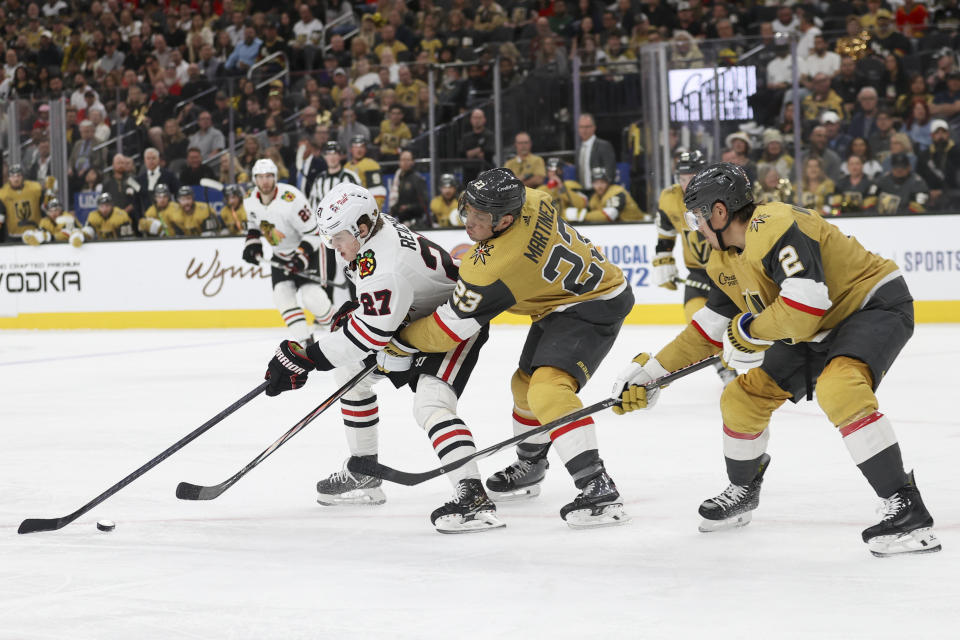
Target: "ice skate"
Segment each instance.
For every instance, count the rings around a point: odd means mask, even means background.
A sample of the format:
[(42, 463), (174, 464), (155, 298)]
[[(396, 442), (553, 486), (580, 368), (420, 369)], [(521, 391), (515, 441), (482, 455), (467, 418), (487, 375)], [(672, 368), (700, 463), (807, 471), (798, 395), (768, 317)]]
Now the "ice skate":
[(631, 518), (623, 509), (623, 505), (614, 482), (604, 469), (600, 474), (591, 479), (576, 498), (561, 509), (560, 515), (571, 528), (578, 529), (620, 525), (628, 522)]
[(439, 532), (450, 534), (478, 532), (504, 527), (504, 523), (497, 518), (495, 504), (488, 498), (479, 479), (465, 479), (458, 482), (456, 497), (431, 513), (431, 521)]
[(317, 483), (318, 494), (317, 503), (327, 506), (352, 505), (371, 506), (383, 504), (387, 499), (381, 487), (382, 483), (381, 479), (361, 474), (355, 474), (349, 471), (345, 462), (343, 468)]
[(882, 517), (879, 523), (864, 530), (861, 535), (874, 556), (883, 557), (912, 553), (930, 553), (940, 551), (942, 546), (933, 530), (934, 521), (923, 502), (911, 471), (908, 477), (908, 483), (889, 498), (884, 499), (882, 506), (878, 510)]
[(490, 498), (496, 502), (516, 501), (535, 497), (540, 494), (540, 485), (550, 464), (547, 459), (547, 447), (541, 454), (530, 458), (519, 458), (504, 469), (495, 473), (486, 480), (486, 485)]
[(752, 511), (759, 506), (759, 495), (764, 473), (770, 462), (769, 454), (763, 454), (760, 458), (759, 470), (757, 476), (747, 485), (739, 485), (731, 484), (720, 494), (703, 502), (699, 509), (699, 514), (704, 518), (698, 527), (700, 532), (711, 532), (745, 526), (752, 520)]

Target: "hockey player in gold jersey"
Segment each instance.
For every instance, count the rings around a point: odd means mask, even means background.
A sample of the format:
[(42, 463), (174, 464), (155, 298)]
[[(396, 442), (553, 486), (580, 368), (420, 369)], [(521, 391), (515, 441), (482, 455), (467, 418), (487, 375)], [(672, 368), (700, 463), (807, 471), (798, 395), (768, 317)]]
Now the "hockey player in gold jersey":
[(43, 198), (43, 189), (39, 182), (25, 180), (22, 166), (18, 164), (10, 165), (8, 173), (8, 182), (0, 190), (0, 241), (5, 236), (9, 238), (21, 238), (25, 230), (36, 229), (42, 217), (41, 207)]
[(218, 233), (220, 226), (220, 222), (213, 213), (208, 204), (196, 202), (193, 190), (190, 186), (184, 185), (178, 191), (177, 198), (180, 211), (171, 211), (167, 216), (164, 222), (170, 234), (180, 236), (191, 236), (212, 235)]
[(231, 235), (245, 235), (247, 226), (247, 215), (243, 204), (244, 194), (240, 186), (235, 184), (231, 184), (226, 186), (224, 190), (224, 205), (220, 212), (220, 216), (224, 229)]
[(373, 195), (379, 207), (382, 207), (387, 195), (383, 181), (381, 165), (367, 156), (367, 138), (362, 135), (352, 136), (350, 150), (350, 161), (345, 164), (345, 168), (356, 173), (360, 180), (361, 185)]
[[(653, 263), (653, 282), (658, 286), (671, 290), (677, 290), (679, 274), (673, 253), (678, 236), (682, 241), (681, 248), (689, 282), (702, 284), (703, 288), (690, 284), (684, 285), (684, 314), (688, 324), (693, 315), (706, 305), (710, 282), (705, 268), (711, 252), (710, 246), (699, 231), (687, 228), (684, 218), (686, 209), (683, 199), (686, 187), (695, 174), (707, 164), (701, 151), (679, 153), (676, 164), (676, 183), (661, 191), (656, 219), (657, 241)], [(725, 386), (735, 377), (737, 373), (717, 362), (716, 370)]]
[(106, 191), (98, 195), (97, 208), (89, 213), (83, 232), (87, 240), (98, 239), (113, 239), (134, 237), (133, 224), (128, 214), (125, 210), (115, 207), (112, 196)]
[(620, 185), (613, 182), (605, 167), (598, 166), (591, 169), (591, 177), (593, 192), (589, 199), (586, 211), (582, 221), (594, 223), (637, 222), (645, 220), (647, 216), (639, 207), (631, 195)]
[(34, 246), (45, 243), (54, 242), (69, 242), (75, 247), (79, 247), (83, 244), (84, 236), (77, 220), (73, 213), (65, 211), (58, 199), (52, 197), (45, 207), (45, 215), (40, 221), (37, 229), (27, 229), (22, 236), (25, 243)]
[(168, 186), (163, 183), (157, 183), (154, 188), (153, 194), (154, 204), (149, 207), (138, 223), (138, 229), (144, 237), (166, 235), (174, 235), (173, 230), (167, 226), (167, 220), (171, 218), (178, 218), (182, 215), (182, 211), (178, 203), (174, 202)]
[(941, 547), (912, 475), (904, 471), (899, 445), (890, 420), (879, 411), (875, 390), (914, 330), (913, 300), (896, 263), (870, 252), (812, 211), (779, 202), (755, 206), (749, 179), (739, 166), (722, 162), (699, 171), (685, 191), (688, 227), (698, 229), (714, 249), (706, 268), (714, 286), (706, 306), (695, 314), (690, 324), (654, 357), (642, 352), (620, 375), (614, 391), (623, 400), (619, 413), (652, 406), (659, 391), (646, 392), (642, 384), (720, 351), (726, 364), (744, 372), (725, 388), (721, 400), (724, 453), (730, 485), (721, 494), (703, 502), (701, 532), (746, 525), (759, 501), (759, 489), (770, 458), (766, 452), (771, 414), (787, 400), (812, 399), (814, 388), (821, 408), (836, 427), (854, 461), (884, 504), (882, 522), (863, 531), (862, 537), (875, 555), (937, 551)]
[(432, 219), (433, 226), (441, 228), (463, 227), (463, 220), (460, 214), (458, 195), (458, 184), (455, 175), (447, 173), (442, 175), (438, 178), (439, 188), (439, 194), (432, 199), (429, 205)]
[[(508, 169), (498, 168), (483, 172), (466, 187), (460, 201), (468, 236), (476, 243), (462, 261), (458, 281), (449, 300), (431, 315), (412, 322), (387, 348), (397, 353), (444, 352), (472, 337), (486, 322), (505, 311), (530, 316), (533, 322), (511, 382), (514, 400), (514, 427), (517, 434), (569, 414), (582, 406), (577, 394), (593, 374), (615, 341), (623, 320), (633, 306), (633, 294), (620, 269), (607, 260), (599, 250), (559, 217), (548, 194), (525, 187)], [(561, 509), (561, 517), (573, 528), (625, 523), (628, 519), (618, 493), (599, 456), (593, 418), (587, 417), (564, 425), (518, 446), (519, 461), (486, 481), (494, 496), (538, 485), (547, 466), (546, 451), (553, 443), (581, 494)], [(519, 488), (513, 481), (522, 476), (525, 480)]]
[(580, 220), (585, 216), (588, 199), (581, 191), (583, 186), (575, 180), (563, 180), (563, 173), (564, 163), (560, 158), (552, 157), (547, 160), (546, 169), (546, 182), (537, 188), (551, 195), (553, 207), (566, 219), (572, 221)]

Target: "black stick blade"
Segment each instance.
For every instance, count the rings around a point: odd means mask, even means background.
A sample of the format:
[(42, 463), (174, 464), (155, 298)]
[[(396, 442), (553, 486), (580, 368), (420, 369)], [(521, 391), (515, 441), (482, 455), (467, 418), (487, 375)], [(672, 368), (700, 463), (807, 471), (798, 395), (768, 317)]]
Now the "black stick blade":
[(419, 473), (404, 472), (379, 463), (355, 457), (348, 460), (347, 468), (352, 472), (379, 478), (386, 481), (407, 486), (413, 486), (442, 475), (448, 471), (448, 467), (443, 467), (431, 471)]
[(176, 497), (183, 500), (196, 500), (200, 499), (201, 490), (204, 487), (186, 482), (180, 482), (176, 489)]
[(43, 531), (51, 531), (59, 529), (67, 523), (58, 518), (48, 519), (28, 518), (21, 523), (18, 529), (18, 534), (24, 534)]

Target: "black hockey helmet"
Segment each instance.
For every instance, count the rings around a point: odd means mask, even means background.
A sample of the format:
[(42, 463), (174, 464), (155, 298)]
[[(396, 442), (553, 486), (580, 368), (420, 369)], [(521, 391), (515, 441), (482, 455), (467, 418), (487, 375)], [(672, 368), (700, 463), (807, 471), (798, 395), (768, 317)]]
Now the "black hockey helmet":
[(468, 204), (478, 211), (491, 214), (493, 226), (496, 226), (504, 215), (512, 215), (516, 217), (526, 202), (526, 186), (507, 168), (495, 168), (483, 172), (475, 179), (467, 184), (461, 196), (459, 206), (460, 210), (464, 212), (464, 205)]
[(603, 166), (595, 166), (597, 167), (592, 167), (590, 172), (591, 176), (591, 182), (598, 180), (603, 180), (609, 183), (611, 180), (605, 167)]
[(362, 145), (366, 146), (367, 142), (367, 137), (361, 134), (358, 134), (351, 137), (350, 141), (352, 145)]
[(457, 188), (458, 182), (456, 177), (450, 173), (445, 173), (440, 175), (438, 179), (439, 186), (442, 187), (448, 186)]
[(182, 185), (178, 190), (177, 195), (178, 200), (183, 197), (189, 197), (193, 200), (195, 197), (193, 189), (187, 185)]
[(8, 176), (17, 175), (24, 175), (24, 171), (21, 164), (11, 164), (8, 170)]
[(684, 202), (687, 209), (686, 218), (688, 226), (692, 229), (698, 229), (700, 219), (706, 221), (708, 227), (717, 234), (722, 249), (724, 245), (720, 233), (728, 227), (733, 218), (729, 216), (725, 225), (720, 229), (713, 228), (710, 220), (714, 203), (720, 202), (724, 204), (729, 214), (733, 214), (753, 202), (752, 184), (742, 168), (730, 162), (714, 163), (699, 171), (690, 182), (685, 191)]
[(339, 142), (334, 140), (330, 140), (324, 144), (323, 149), (323, 154), (334, 153), (343, 154), (343, 149)]
[(154, 199), (163, 196), (170, 198), (171, 196), (171, 192), (168, 186), (164, 183), (159, 183), (155, 185), (153, 192)]
[(224, 198), (228, 198), (231, 196), (236, 196), (242, 200), (244, 196), (243, 191), (239, 185), (235, 184), (230, 184), (225, 187), (223, 192)]
[(697, 150), (690, 152), (683, 152), (678, 155), (676, 165), (676, 174), (695, 174), (706, 165), (706, 159), (701, 151)]
[(54, 197), (50, 199), (47, 203), (45, 208), (47, 212), (51, 212), (55, 210), (63, 211), (64, 208), (59, 199)]
[(97, 205), (106, 204), (113, 204), (113, 199), (112, 195), (108, 192), (101, 192), (97, 199)]

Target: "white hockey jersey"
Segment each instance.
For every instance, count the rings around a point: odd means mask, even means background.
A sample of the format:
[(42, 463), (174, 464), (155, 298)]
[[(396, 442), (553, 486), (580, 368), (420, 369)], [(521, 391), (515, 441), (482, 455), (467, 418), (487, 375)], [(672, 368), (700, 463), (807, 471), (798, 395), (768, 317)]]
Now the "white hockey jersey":
[(338, 255), (338, 266), (345, 268), (347, 276), (356, 287), (356, 299), (360, 306), (353, 313), (342, 329), (323, 336), (317, 344), (327, 360), (334, 366), (354, 364), (373, 352), (381, 350), (406, 319), (412, 320), (429, 315), (447, 300), (458, 279), (458, 266), (443, 248), (414, 232), (390, 216), (382, 214), (384, 223), (381, 229), (362, 246), (356, 260), (347, 266)]
[(244, 205), (247, 215), (247, 228), (259, 230), (264, 238), (271, 246), (273, 253), (284, 259), (290, 258), (302, 241), (307, 241), (318, 251), (321, 247), (318, 222), (315, 211), (311, 208), (304, 194), (294, 186), (278, 183), (275, 189), (275, 194), (269, 205), (263, 205), (258, 188), (254, 188), (248, 197), (244, 199)]

